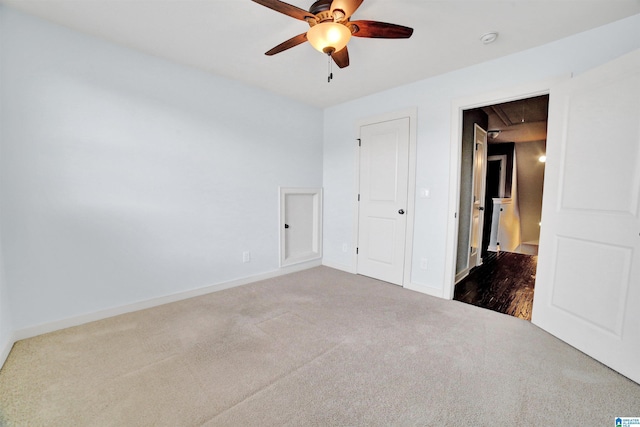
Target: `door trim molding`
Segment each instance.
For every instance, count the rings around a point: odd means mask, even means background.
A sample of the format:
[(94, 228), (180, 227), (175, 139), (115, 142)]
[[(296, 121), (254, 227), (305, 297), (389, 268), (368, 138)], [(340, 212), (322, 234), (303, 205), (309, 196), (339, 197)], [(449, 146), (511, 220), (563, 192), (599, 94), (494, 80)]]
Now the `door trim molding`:
[(460, 142), (462, 137), (463, 111), (465, 110), (527, 98), (549, 94), (551, 87), (557, 83), (571, 78), (570, 73), (538, 81), (524, 84), (452, 100), (451, 106), (450, 153), (449, 201), (446, 239), (444, 280), (441, 297), (445, 299), (453, 299), (455, 284), (455, 279), (458, 227), (458, 215), (460, 192), (461, 151)]
[[(413, 240), (415, 215), (416, 169), (417, 135), (417, 106), (405, 109), (381, 114), (364, 118), (357, 121), (355, 125), (355, 134), (360, 138), (360, 128), (364, 126), (387, 121), (391, 121), (409, 117), (409, 160), (407, 198), (407, 217), (405, 241), (405, 253), (404, 268), (402, 286), (407, 287), (411, 282), (411, 275), (413, 251)], [(354, 150), (355, 164), (354, 172), (355, 192), (353, 198), (354, 207), (353, 230), (352, 242), (354, 242), (352, 256), (354, 272), (357, 272), (357, 268), (358, 258), (355, 249), (357, 247), (359, 235), (359, 211), (358, 194), (360, 187), (360, 158), (357, 142)]]

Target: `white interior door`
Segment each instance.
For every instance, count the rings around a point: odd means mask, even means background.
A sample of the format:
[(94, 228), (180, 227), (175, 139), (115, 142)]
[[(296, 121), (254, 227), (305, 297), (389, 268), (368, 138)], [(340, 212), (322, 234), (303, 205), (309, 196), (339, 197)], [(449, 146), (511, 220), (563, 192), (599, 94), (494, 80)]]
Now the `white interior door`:
[(550, 95), (549, 122), (540, 250), (533, 309), (533, 323), (640, 384), (640, 228), (639, 209), (640, 187), (640, 49), (552, 88)]
[(409, 160), (409, 118), (403, 118), (368, 125), (360, 127), (360, 192), (357, 273), (399, 285), (403, 284), (407, 215)]
[(487, 152), (486, 150), (487, 132), (475, 123), (474, 126), (474, 152), (473, 175), (473, 196), (471, 218), (469, 269), (482, 264), (481, 254), (482, 250), (482, 242), (484, 218), (484, 205), (486, 185), (486, 174)]

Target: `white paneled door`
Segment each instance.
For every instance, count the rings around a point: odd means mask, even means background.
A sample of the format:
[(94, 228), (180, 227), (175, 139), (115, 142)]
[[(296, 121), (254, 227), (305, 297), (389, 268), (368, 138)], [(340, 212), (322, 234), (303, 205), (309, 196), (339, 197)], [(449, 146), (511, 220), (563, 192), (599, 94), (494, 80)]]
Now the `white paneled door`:
[(483, 260), (481, 259), (484, 218), (484, 211), (486, 184), (487, 144), (487, 132), (475, 123), (474, 128), (474, 152), (473, 175), (473, 198), (471, 206), (472, 211), (471, 215), (469, 265), (469, 269), (481, 265)]
[(640, 384), (640, 51), (636, 51), (561, 84), (551, 89), (545, 181), (554, 185), (545, 185), (539, 259), (533, 309), (533, 323)]
[(407, 210), (409, 165), (409, 117), (361, 126), (360, 131), (360, 164), (359, 180), (360, 188), (357, 273), (399, 285), (403, 285), (406, 231), (408, 214)]

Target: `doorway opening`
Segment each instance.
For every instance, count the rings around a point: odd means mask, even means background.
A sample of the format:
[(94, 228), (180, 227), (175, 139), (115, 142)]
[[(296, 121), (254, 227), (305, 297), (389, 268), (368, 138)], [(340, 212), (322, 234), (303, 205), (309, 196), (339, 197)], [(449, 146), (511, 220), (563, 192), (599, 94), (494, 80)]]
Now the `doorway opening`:
[[(543, 95), (475, 108), (463, 111), (461, 151), (459, 215), (454, 299), (521, 318), (531, 320), (541, 218), (549, 95)], [(472, 256), (475, 250), (480, 256)]]

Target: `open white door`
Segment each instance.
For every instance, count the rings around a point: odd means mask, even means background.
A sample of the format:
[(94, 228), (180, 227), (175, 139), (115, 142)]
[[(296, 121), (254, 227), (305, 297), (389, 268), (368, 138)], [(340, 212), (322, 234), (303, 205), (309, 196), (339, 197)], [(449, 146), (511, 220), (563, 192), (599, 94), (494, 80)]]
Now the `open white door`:
[(487, 145), (487, 132), (475, 123), (474, 126), (474, 152), (473, 175), (473, 198), (471, 207), (472, 211), (471, 213), (469, 269), (478, 266), (482, 264), (482, 244), (484, 220), (484, 209), (486, 185)]
[(631, 53), (552, 88), (550, 95), (549, 121), (540, 250), (532, 318), (533, 323), (640, 384), (640, 103), (640, 50)]
[(403, 285), (405, 257), (405, 244), (407, 223), (410, 138), (410, 118), (399, 119), (366, 125), (360, 128), (360, 175), (358, 252), (357, 273), (399, 285)]

